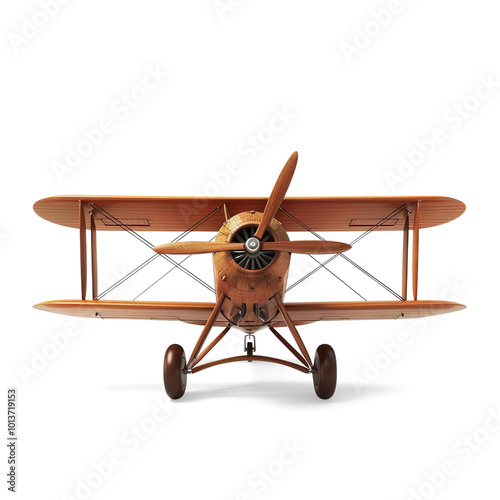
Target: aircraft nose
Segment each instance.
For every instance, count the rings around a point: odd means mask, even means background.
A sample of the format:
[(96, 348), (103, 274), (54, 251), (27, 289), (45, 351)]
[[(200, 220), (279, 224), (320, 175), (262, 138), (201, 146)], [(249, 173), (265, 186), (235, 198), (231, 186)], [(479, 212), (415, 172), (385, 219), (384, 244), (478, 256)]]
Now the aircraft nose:
[(250, 237), (245, 243), (245, 249), (248, 253), (253, 254), (259, 252), (261, 246), (260, 242), (257, 238), (253, 237)]

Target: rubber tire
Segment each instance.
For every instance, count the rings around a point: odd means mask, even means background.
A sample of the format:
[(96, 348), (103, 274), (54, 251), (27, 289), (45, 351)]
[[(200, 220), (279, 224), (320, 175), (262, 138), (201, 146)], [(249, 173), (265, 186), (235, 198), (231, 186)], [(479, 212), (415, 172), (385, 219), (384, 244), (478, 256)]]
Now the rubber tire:
[(335, 353), (332, 347), (327, 344), (321, 344), (316, 351), (314, 361), (314, 368), (317, 372), (313, 374), (313, 382), (315, 391), (317, 396), (322, 399), (328, 399), (332, 397), (336, 389), (337, 377), (337, 365)]
[(187, 379), (187, 374), (183, 371), (186, 367), (186, 360), (185, 353), (182, 347), (178, 344), (174, 344), (169, 346), (165, 353), (163, 369), (164, 386), (167, 394), (171, 399), (180, 399), (184, 394), (186, 389)]

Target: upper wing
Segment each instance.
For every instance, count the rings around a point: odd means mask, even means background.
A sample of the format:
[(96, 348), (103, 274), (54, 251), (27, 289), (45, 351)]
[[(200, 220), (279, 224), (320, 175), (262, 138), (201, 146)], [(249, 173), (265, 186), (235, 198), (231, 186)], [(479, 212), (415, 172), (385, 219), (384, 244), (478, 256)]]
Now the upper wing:
[(300, 322), (308, 322), (342, 320), (360, 320), (414, 318), (438, 315), (465, 309), (464, 305), (453, 302), (438, 300), (416, 300), (412, 301), (367, 301), (343, 302), (289, 303), (285, 305), (293, 321)]
[[(223, 207), (224, 203), (230, 215), (252, 210), (263, 211), (268, 198), (223, 197), (200, 198), (195, 197), (115, 196), (93, 196), (74, 195), (70, 196), (54, 196), (37, 201), (34, 205), (35, 212), (44, 219), (65, 226), (79, 228), (79, 202), (83, 201), (86, 214), (94, 206), (97, 230), (119, 230), (120, 222), (139, 231), (184, 231), (212, 212), (216, 212), (196, 228), (197, 231), (218, 231), (225, 220)], [(435, 226), (452, 220), (464, 213), (465, 205), (461, 202), (452, 198), (432, 196), (407, 196), (405, 197), (291, 197), (284, 200), (281, 207), (291, 215), (314, 231), (363, 231), (374, 225), (402, 206), (409, 204), (406, 208), (414, 214), (415, 202), (420, 201), (420, 228)], [(385, 221), (377, 230), (403, 230), (407, 210), (403, 210)], [(283, 225), (286, 231), (305, 231), (302, 226), (282, 211), (278, 211), (276, 217)], [(87, 228), (90, 228), (90, 221), (87, 216)], [(409, 226), (413, 228), (413, 216)]]

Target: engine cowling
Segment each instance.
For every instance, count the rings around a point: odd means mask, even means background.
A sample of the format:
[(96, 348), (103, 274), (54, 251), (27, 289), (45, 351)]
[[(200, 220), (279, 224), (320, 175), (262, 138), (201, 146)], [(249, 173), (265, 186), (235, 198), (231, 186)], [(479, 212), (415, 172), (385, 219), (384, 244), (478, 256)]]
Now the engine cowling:
[[(256, 251), (250, 247), (246, 250), (238, 252), (218, 252), (213, 255), (215, 282), (218, 295), (222, 293), (226, 296), (222, 311), (228, 321), (247, 332), (253, 332), (261, 328), (278, 313), (277, 305), (270, 299), (278, 292), (282, 297), (285, 291), (291, 255), (287, 252), (268, 252)], [(246, 237), (248, 241), (254, 234), (262, 218), (262, 213), (253, 211), (238, 214), (225, 221), (214, 241), (221, 242), (240, 241)], [(262, 241), (289, 241), (288, 235), (279, 221), (273, 218)]]

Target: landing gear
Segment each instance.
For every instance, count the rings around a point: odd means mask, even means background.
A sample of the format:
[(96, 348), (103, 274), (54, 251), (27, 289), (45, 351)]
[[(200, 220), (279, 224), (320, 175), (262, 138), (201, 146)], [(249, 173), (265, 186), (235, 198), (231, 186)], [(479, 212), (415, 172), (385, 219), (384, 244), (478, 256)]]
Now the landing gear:
[(249, 361), (250, 362), (252, 361), (251, 357), (252, 357), (256, 349), (256, 345), (255, 336), (251, 334), (246, 334), (244, 340), (244, 352), (246, 352), (248, 357), (250, 358)]
[(322, 399), (328, 399), (332, 397), (336, 389), (337, 375), (337, 366), (335, 353), (332, 347), (326, 344), (322, 344), (316, 350), (313, 369), (313, 382), (315, 391), (317, 396)]
[(297, 359), (299, 363), (255, 354), (256, 343), (254, 334), (246, 334), (244, 338), (244, 347), (245, 355), (229, 357), (199, 364), (218, 342), (227, 334), (232, 326), (226, 326), (222, 332), (202, 351), (202, 347), (210, 332), (221, 309), (225, 296), (221, 294), (202, 332), (188, 361), (182, 346), (175, 344), (171, 345), (165, 353), (163, 373), (165, 390), (170, 398), (179, 400), (184, 394), (186, 389), (187, 375), (192, 374), (211, 367), (227, 363), (243, 361), (251, 362), (255, 361), (276, 363), (295, 369), (303, 373), (313, 375), (313, 385), (317, 396), (322, 399), (328, 399), (332, 397), (336, 389), (337, 369), (335, 353), (331, 346), (324, 344), (317, 348), (313, 363), (294, 323), (279, 296), (275, 296), (278, 308), (296, 343), (299, 350), (297, 350), (275, 330), (273, 326), (269, 324), (269, 329), (275, 336)]
[(181, 346), (177, 344), (172, 344), (166, 351), (164, 359), (163, 372), (164, 384), (166, 392), (171, 399), (179, 399), (184, 395), (186, 388), (187, 377), (185, 352)]

